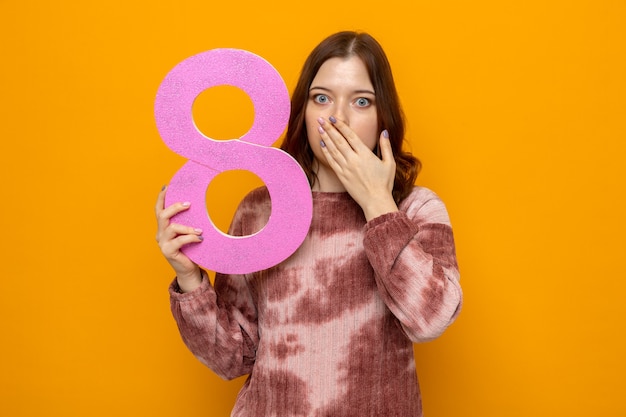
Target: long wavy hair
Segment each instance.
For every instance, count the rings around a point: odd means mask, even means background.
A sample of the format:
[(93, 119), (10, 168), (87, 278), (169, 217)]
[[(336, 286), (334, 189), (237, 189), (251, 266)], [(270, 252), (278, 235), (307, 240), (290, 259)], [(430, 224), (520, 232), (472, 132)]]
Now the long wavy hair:
[(405, 126), (404, 117), (387, 57), (379, 43), (369, 34), (350, 31), (344, 31), (332, 35), (321, 42), (311, 53), (305, 62), (291, 99), (291, 112), (286, 135), (281, 147), (299, 162), (306, 174), (312, 187), (317, 179), (313, 168), (314, 156), (309, 144), (305, 122), (305, 111), (309, 96), (309, 88), (321, 65), (330, 58), (345, 58), (357, 56), (364, 62), (375, 92), (378, 127), (379, 132), (385, 129), (388, 131), (396, 166), (395, 180), (392, 193), (396, 203), (402, 201), (411, 191), (421, 167), (420, 161), (410, 153), (401, 149), (405, 138)]

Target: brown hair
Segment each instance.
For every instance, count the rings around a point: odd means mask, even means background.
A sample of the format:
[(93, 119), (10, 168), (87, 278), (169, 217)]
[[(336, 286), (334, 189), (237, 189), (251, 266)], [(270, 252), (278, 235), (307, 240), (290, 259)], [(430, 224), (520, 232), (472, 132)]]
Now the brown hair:
[(393, 189), (394, 200), (398, 203), (410, 193), (421, 167), (420, 161), (411, 154), (402, 150), (405, 131), (404, 119), (388, 59), (379, 43), (370, 34), (345, 31), (331, 35), (320, 43), (311, 53), (305, 62), (291, 99), (291, 113), (286, 135), (281, 147), (298, 161), (304, 170), (312, 186), (316, 179), (313, 167), (314, 156), (308, 142), (305, 120), (305, 111), (309, 96), (309, 88), (319, 69), (326, 60), (337, 57), (342, 58), (357, 56), (364, 62), (376, 94), (378, 127), (380, 133), (384, 128), (388, 131), (396, 165), (396, 172)]

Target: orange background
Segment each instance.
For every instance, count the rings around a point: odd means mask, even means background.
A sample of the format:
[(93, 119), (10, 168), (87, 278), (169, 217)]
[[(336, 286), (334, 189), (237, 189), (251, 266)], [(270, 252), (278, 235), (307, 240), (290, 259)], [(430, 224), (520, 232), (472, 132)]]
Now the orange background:
[[(623, 416), (626, 338), (623, 331), (626, 314), (624, 260), (626, 227), (623, 161), (626, 151), (626, 2), (614, 0), (494, 1), (347, 1), (330, 3), (170, 1), (46, 2), (0, 0), (0, 132), (2, 293), (0, 304), (0, 416), (227, 416), (242, 381), (224, 382), (194, 359), (181, 342), (170, 314), (166, 289), (173, 275), (156, 246), (153, 206), (158, 191), (186, 160), (166, 148), (155, 128), (153, 105), (157, 87), (169, 69), (188, 56), (217, 47), (243, 48), (263, 56), (279, 70), (291, 91), (305, 56), (324, 36), (341, 29), (367, 30), (377, 37), (388, 52), (408, 119), (411, 148), (425, 164), (418, 183), (437, 191), (448, 205), (456, 234), (466, 305), (459, 319), (440, 340), (415, 347), (427, 416)], [(251, 122), (252, 109), (225, 94), (199, 101), (194, 110), (209, 135), (243, 134)], [(214, 215), (218, 222), (228, 222), (234, 194), (245, 192), (252, 182), (223, 174), (222, 185), (211, 192), (215, 201), (227, 201)]]

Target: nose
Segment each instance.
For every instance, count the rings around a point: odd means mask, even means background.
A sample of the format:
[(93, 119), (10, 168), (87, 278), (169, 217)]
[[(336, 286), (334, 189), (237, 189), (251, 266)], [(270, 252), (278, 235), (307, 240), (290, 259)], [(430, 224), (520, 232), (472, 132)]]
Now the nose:
[(341, 120), (344, 123), (349, 126), (349, 109), (346, 107), (350, 105), (347, 103), (342, 102), (338, 102), (334, 108), (333, 111), (333, 115), (337, 120)]

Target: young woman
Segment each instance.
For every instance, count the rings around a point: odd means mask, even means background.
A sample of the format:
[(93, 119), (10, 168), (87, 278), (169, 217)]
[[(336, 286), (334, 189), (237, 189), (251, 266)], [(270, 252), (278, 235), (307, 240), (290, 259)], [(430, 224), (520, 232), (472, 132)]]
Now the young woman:
[[(170, 287), (171, 307), (185, 343), (198, 359), (225, 379), (250, 374), (235, 403), (232, 416), (422, 416), (422, 406), (411, 343), (435, 339), (453, 322), (459, 312), (462, 298), (452, 230), (444, 204), (431, 190), (414, 186), (420, 162), (402, 149), (404, 122), (389, 63), (380, 45), (368, 34), (342, 31), (323, 40), (308, 57), (292, 97), (292, 113), (282, 148), (296, 158), (309, 177), (313, 195), (313, 220), (305, 241), (291, 257), (273, 268), (244, 275), (217, 275), (213, 287), (205, 273), (179, 250), (183, 245), (201, 241), (201, 230), (169, 222), (172, 216), (190, 206), (183, 202), (164, 207), (165, 189), (159, 195), (156, 207), (158, 224), (157, 241), (177, 276)], [(269, 196), (265, 187), (250, 192), (234, 215), (230, 234), (247, 236), (263, 228), (271, 212)]]

